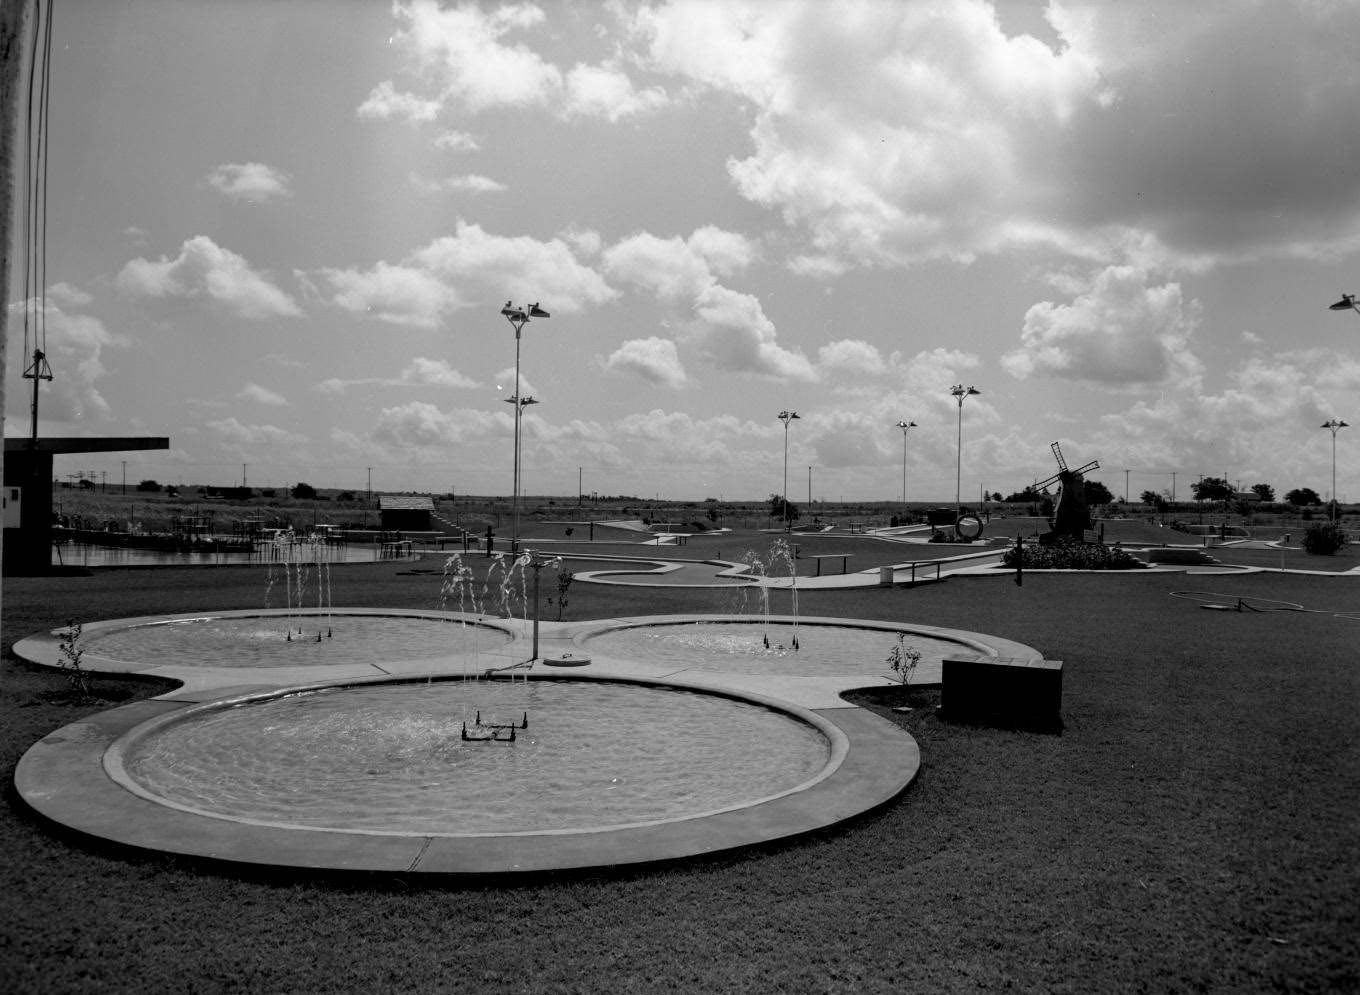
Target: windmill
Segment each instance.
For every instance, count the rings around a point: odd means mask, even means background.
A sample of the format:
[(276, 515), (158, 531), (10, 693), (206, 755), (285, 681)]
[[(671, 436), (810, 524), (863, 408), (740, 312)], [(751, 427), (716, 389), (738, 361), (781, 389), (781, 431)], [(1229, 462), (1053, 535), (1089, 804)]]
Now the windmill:
[(1058, 443), (1053, 441), (1051, 448), (1058, 466), (1058, 472), (1035, 485), (1036, 490), (1057, 482), (1061, 488), (1052, 523), (1052, 531), (1041, 539), (1046, 542), (1052, 542), (1065, 537), (1082, 541), (1083, 534), (1091, 525), (1084, 492), (1084, 473), (1099, 467), (1098, 461), (1091, 461), (1074, 470), (1069, 468)]

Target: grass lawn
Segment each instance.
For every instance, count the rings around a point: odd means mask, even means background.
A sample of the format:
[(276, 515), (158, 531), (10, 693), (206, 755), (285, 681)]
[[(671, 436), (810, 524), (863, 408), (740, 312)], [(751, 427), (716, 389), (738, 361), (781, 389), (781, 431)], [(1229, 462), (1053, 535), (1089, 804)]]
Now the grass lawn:
[[(627, 874), (456, 888), (390, 877), (314, 880), (238, 872), (69, 839), (29, 814), (10, 789), (0, 816), (0, 989), (8, 993), (150, 991), (840, 992), (1353, 991), (1360, 987), (1360, 710), (1357, 623), (1328, 613), (1360, 610), (1358, 580), (1341, 577), (1027, 574), (1022, 588), (1005, 578), (956, 578), (919, 588), (800, 592), (802, 613), (908, 621), (973, 629), (1025, 642), (1066, 663), (1062, 736), (941, 723), (920, 691), (913, 712), (895, 713), (883, 692), (857, 699), (907, 727), (922, 745), (923, 772), (901, 800), (852, 824), (764, 852)], [(63, 677), (22, 666), (8, 654), (10, 642), (66, 622), (164, 612), (263, 607), (264, 568), (112, 570), (89, 577), (5, 578), (0, 676), (0, 740), (7, 785), (22, 751), (50, 731), (98, 707), (62, 703)], [(729, 609), (732, 591), (573, 586), (566, 619)], [(402, 563), (336, 567), (335, 604), (435, 608), (439, 577)], [(1297, 601), (1316, 613), (1210, 612), (1169, 594), (1181, 589)], [(103, 679), (96, 690), (111, 696), (158, 694), (158, 686)]]

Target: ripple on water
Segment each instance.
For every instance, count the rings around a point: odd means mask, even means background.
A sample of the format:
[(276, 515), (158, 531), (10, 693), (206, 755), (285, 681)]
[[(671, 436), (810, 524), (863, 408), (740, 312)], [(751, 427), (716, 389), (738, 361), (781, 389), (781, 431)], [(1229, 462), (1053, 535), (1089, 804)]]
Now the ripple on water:
[[(830, 758), (830, 744), (820, 730), (788, 714), (743, 701), (684, 690), (592, 681), (478, 682), (362, 686), (301, 693), (200, 711), (132, 740), (122, 752), (121, 767), (134, 783), (158, 799), (205, 814), (273, 824), (354, 831), (458, 835), (596, 828), (689, 817), (751, 802), (790, 790), (818, 776)], [(484, 722), (530, 721), (514, 743), (461, 741), (460, 729), (480, 711)]]

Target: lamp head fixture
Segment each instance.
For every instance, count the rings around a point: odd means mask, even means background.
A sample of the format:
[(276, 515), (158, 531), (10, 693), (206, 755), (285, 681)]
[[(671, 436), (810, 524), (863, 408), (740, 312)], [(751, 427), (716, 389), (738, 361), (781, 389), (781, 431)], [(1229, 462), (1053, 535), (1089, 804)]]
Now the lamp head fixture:
[(534, 318), (546, 318), (551, 317), (549, 313), (541, 308), (537, 302), (536, 302), (529, 307), (528, 312), (529, 317)]
[(790, 420), (800, 419), (799, 414), (795, 411), (790, 411), (786, 410), (780, 412), (778, 416), (779, 419), (785, 422), (786, 427)]
[(920, 427), (913, 421), (900, 420), (895, 424), (899, 427), (905, 430), (909, 429), (911, 427)]
[(951, 387), (950, 393), (958, 399), (960, 406), (965, 397), (971, 395), (977, 395), (982, 392), (972, 385), (965, 388), (963, 385), (959, 384)]
[(1333, 430), (1334, 433), (1338, 428), (1349, 427), (1349, 424), (1343, 420), (1331, 419), (1328, 421), (1323, 423), (1320, 427)]
[(1357, 305), (1356, 299), (1356, 295), (1348, 293), (1344, 293), (1340, 300), (1329, 306), (1329, 309), (1338, 311), (1349, 310), (1355, 310), (1360, 311), (1360, 305)]

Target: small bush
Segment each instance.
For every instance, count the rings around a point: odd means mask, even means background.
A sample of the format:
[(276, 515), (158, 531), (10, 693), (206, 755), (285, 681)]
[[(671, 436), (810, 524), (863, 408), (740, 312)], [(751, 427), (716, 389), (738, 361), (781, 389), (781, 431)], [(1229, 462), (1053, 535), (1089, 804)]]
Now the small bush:
[(1026, 545), (1019, 548), (1010, 547), (1003, 556), (1002, 564), (1009, 568), (1016, 568), (1018, 558), (1021, 568), (1040, 569), (1122, 570), (1142, 569), (1144, 564), (1119, 546), (1109, 546), (1098, 543), (1087, 543), (1065, 540), (1049, 545)]
[(1304, 548), (1309, 554), (1330, 555), (1334, 554), (1346, 544), (1346, 535), (1339, 525), (1331, 523), (1319, 523), (1310, 526), (1305, 533), (1302, 542)]

